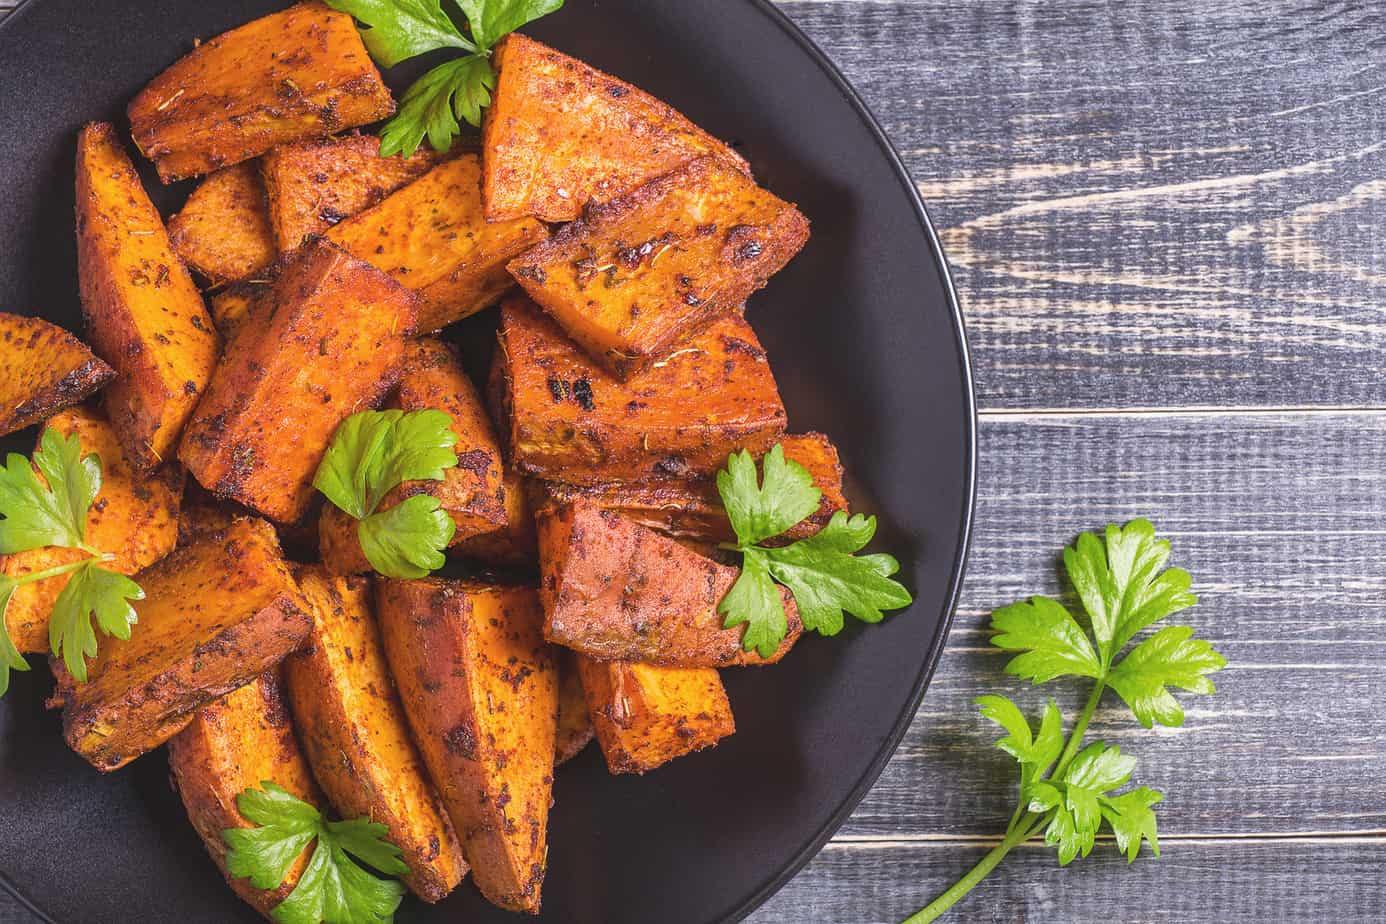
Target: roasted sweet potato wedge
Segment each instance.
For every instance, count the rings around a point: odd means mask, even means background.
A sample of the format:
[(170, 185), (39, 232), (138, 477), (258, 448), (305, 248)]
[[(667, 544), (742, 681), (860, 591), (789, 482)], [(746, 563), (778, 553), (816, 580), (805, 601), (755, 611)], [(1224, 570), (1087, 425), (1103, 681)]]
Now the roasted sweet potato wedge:
[(702, 557), (676, 541), (585, 501), (549, 509), (536, 517), (540, 554), (540, 593), (545, 615), (544, 635), (550, 640), (596, 660), (637, 661), (672, 667), (720, 667), (767, 664), (781, 660), (803, 632), (792, 594), (781, 588), (789, 628), (784, 639), (770, 659), (742, 649), (743, 626), (726, 629), (716, 608), (739, 575), (739, 570)]
[(419, 294), (421, 301), (417, 328), (421, 332), (436, 330), (490, 306), (514, 284), (504, 266), (511, 259), (548, 235), (544, 225), (529, 218), (489, 223), (482, 216), (480, 193), (480, 165), (476, 154), (463, 154), (438, 166), (368, 210), (333, 227), (325, 235), (357, 257), (376, 266)]
[(299, 246), (309, 235), (322, 234), (334, 225), (374, 205), (398, 189), (415, 180), (439, 162), (440, 156), (425, 146), (409, 157), (379, 157), (379, 137), (352, 134), (342, 137), (316, 140), (277, 147), (264, 156), (262, 169), (269, 202), (269, 216), (278, 250), (287, 251)]
[(95, 660), (88, 664), (89, 682), (74, 684), (63, 711), (64, 734), (69, 746), (103, 772), (114, 770), (161, 744), (188, 724), (197, 710), (258, 676), (300, 645), (312, 627), (308, 607), (281, 556), (273, 529), (264, 521), (243, 516), (223, 531), (212, 533), (178, 550), (135, 577), (147, 596), (136, 605), (139, 621), (127, 642), (103, 635)]
[(529, 294), (588, 354), (619, 378), (627, 378), (667, 355), (693, 332), (718, 315), (734, 312), (799, 250), (808, 239), (808, 222), (797, 209), (762, 188), (722, 159), (705, 156), (607, 203), (588, 207), (581, 218), (509, 263), (510, 272)]
[[(615, 484), (584, 487), (551, 482), (536, 483), (534, 507), (540, 511), (552, 505), (585, 500), (640, 524), (678, 539), (711, 544), (733, 541), (735, 537), (714, 480), (705, 478), (691, 481), (666, 481), (641, 484)], [(810, 433), (802, 435), (787, 435), (780, 441), (786, 458), (802, 465), (809, 471), (822, 494), (818, 510), (778, 538), (782, 541), (793, 541), (815, 533), (828, 523), (834, 511), (849, 509), (842, 491), (842, 470), (836, 449), (823, 434)]]
[(76, 195), (78, 271), (82, 303), (93, 348), (119, 374), (105, 391), (106, 411), (132, 465), (148, 471), (172, 456), (179, 434), (211, 377), (220, 352), (220, 341), (195, 284), (173, 249), (159, 215), (142, 186), (110, 123), (91, 123), (82, 130), (78, 141)]
[(402, 367), (404, 339), (414, 324), (415, 298), (387, 276), (320, 238), (298, 250), (267, 293), (257, 299), (249, 322), (230, 343), (205, 396), (188, 425), (178, 455), (199, 483), (216, 495), (242, 503), (281, 523), (293, 523), (306, 513), (312, 493), (311, 480), (338, 424), (352, 414), (377, 404), (396, 383)]
[(370, 580), (363, 578), (334, 578), (318, 566), (298, 570), (299, 585), (313, 612), (314, 624), (305, 651), (288, 658), (283, 666), (288, 697), (305, 751), (317, 780), (340, 815), (346, 818), (367, 817), (388, 827), (388, 840), (400, 848), (411, 871), (403, 880), (416, 895), (428, 902), (441, 901), (461, 880), (467, 869), (454, 829), (413, 742), (398, 694), (390, 677), (372, 609)]
[(295, 888), (311, 854), (306, 848), (290, 868), (282, 884), (274, 890), (260, 890), (251, 885), (249, 878), (231, 878), (227, 869), (227, 846), (221, 834), (225, 829), (256, 827), (238, 812), (236, 798), (248, 788), (261, 788), (263, 781), (273, 781), (298, 798), (322, 810), (324, 802), (295, 736), (277, 674), (270, 670), (240, 688), (198, 710), (190, 724), (170, 740), (168, 750), (172, 779), (193, 825), (212, 858), (236, 894), (266, 917)]
[(477, 885), (489, 901), (511, 910), (538, 913), (547, 852), (546, 832), (555, 753), (558, 677), (549, 647), (542, 641), (540, 608), (533, 589), (433, 579), (413, 581), (384, 580), (377, 583), (377, 609), (386, 651), (414, 734), (462, 842)]
[[(490, 420), (477, 391), (451, 348), (437, 339), (425, 338), (407, 345), (403, 373), (391, 405), (407, 412), (434, 408), (449, 414), (457, 441), (454, 447), (459, 465), (446, 471), (443, 481), (405, 482), (382, 500), (380, 509), (386, 509), (420, 492), (436, 497), (455, 523), (454, 544), (480, 534), (494, 531), (506, 525), (506, 509), (501, 454)], [(322, 562), (335, 574), (361, 573), (371, 569), (356, 537), (356, 520), (329, 504), (318, 525)]]
[(720, 318), (689, 340), (670, 359), (623, 383), (610, 376), (575, 345), (525, 297), (509, 297), (502, 307), (499, 356), (503, 413), (508, 415), (509, 458), (522, 474), (564, 483), (598, 484), (712, 476), (735, 449), (763, 452), (785, 432), (786, 414), (764, 352), (749, 325), (737, 315)]
[(508, 466), (504, 469), (503, 478), (506, 525), (500, 529), (472, 536), (454, 544), (451, 548), (451, 553), (497, 567), (520, 567), (531, 566), (537, 562), (537, 541), (524, 478)]
[(273, 260), (277, 252), (270, 224), (265, 189), (258, 162), (245, 162), (211, 174), (191, 193), (184, 206), (168, 223), (168, 231), (175, 252), (213, 287), (251, 275), (261, 270)]
[(701, 155), (719, 155), (749, 173), (742, 157), (664, 103), (630, 85), (523, 35), (511, 34), (492, 57), (500, 73), (491, 106), (485, 111), (483, 130), (486, 215), (492, 221), (532, 215), (553, 223), (574, 220), (589, 201), (608, 201)]
[(595, 734), (577, 664), (577, 655), (568, 649), (555, 648), (559, 679), (556, 748), (555, 764), (561, 764), (573, 758), (589, 744)]
[[(102, 485), (87, 514), (86, 535), (88, 543), (114, 556), (104, 567), (131, 576), (167, 555), (176, 547), (184, 473), (176, 464), (166, 465), (147, 475), (133, 469), (109, 423), (93, 408), (78, 405), (50, 418), (44, 428), (78, 438), (83, 455), (96, 454), (102, 462)], [(16, 587), (4, 616), (10, 636), (20, 651), (37, 653), (49, 651), (48, 623), (55, 601), (71, 576), (64, 574)], [(0, 572), (9, 577), (18, 577), (88, 557), (82, 551), (49, 546), (0, 557)]]
[(82, 401), (113, 379), (116, 372), (69, 332), (42, 319), (0, 312), (0, 437), (40, 422), (61, 410)]
[(578, 655), (578, 667), (596, 735), (611, 773), (645, 773), (681, 756), (713, 746), (720, 740), (736, 730), (728, 698), (717, 671), (710, 668), (675, 668), (619, 661), (595, 661)]
[(276, 146), (322, 136), (376, 121), (395, 112), (393, 99), (370, 58), (350, 15), (333, 11), (320, 2), (308, 2), (265, 16), (204, 42), (159, 75), (130, 102), (128, 112), (135, 144), (154, 162), (164, 183), (203, 174), (256, 157)]

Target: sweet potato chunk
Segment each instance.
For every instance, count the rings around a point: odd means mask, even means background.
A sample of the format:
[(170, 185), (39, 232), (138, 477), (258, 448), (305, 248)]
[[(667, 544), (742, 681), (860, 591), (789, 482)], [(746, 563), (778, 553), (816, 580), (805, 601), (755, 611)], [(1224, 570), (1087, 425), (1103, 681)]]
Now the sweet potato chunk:
[(504, 302), (499, 333), (502, 393), (512, 460), (522, 474), (573, 484), (599, 484), (713, 476), (732, 451), (744, 448), (757, 453), (768, 449), (785, 430), (786, 414), (764, 352), (749, 325), (737, 315), (717, 319), (664, 362), (622, 384), (601, 369), (525, 298), (513, 297)]
[(595, 734), (577, 664), (578, 655), (567, 649), (555, 648), (559, 677), (556, 753), (555, 764), (561, 764), (573, 758), (589, 744)]
[(406, 336), (412, 327), (415, 309), (413, 296), (385, 275), (320, 238), (299, 250), (261, 299), (244, 329), (231, 341), (202, 402), (198, 406), (180, 446), (179, 456), (198, 482), (218, 496), (240, 502), (284, 524), (298, 520), (307, 510), (312, 494), (311, 479), (338, 424), (352, 414), (375, 405), (399, 379)]
[(734, 312), (802, 247), (808, 238), (808, 222), (795, 207), (775, 197), (723, 160), (709, 156), (694, 161), (608, 203), (587, 208), (582, 219), (565, 226), (557, 235), (510, 262), (509, 270), (521, 285), (591, 356), (619, 378), (626, 378), (668, 354), (688, 335), (718, 315)]
[(290, 868), (282, 884), (274, 890), (260, 890), (251, 885), (249, 878), (231, 878), (226, 867), (228, 848), (221, 834), (224, 829), (256, 827), (237, 810), (237, 796), (270, 780), (321, 811), (324, 802), (297, 741), (275, 672), (270, 671), (198, 711), (189, 725), (169, 740), (169, 761), (173, 781), (193, 825), (212, 858), (236, 894), (266, 917), (293, 891), (312, 854), (306, 848)]
[(310, 567), (298, 570), (299, 585), (313, 612), (314, 624), (306, 651), (286, 659), (284, 671), (289, 700), (313, 773), (339, 814), (347, 819), (365, 816), (388, 827), (388, 840), (400, 848), (411, 873), (403, 879), (410, 890), (429, 903), (439, 901), (457, 885), (467, 871), (461, 847), (412, 739), (400, 701), (389, 674), (372, 608), (370, 580), (333, 578), (321, 568)]
[(414, 734), (463, 844), (476, 883), (486, 898), (505, 909), (538, 913), (547, 852), (546, 833), (555, 752), (558, 678), (550, 650), (542, 639), (539, 604), (533, 589), (429, 579), (414, 581), (383, 580), (377, 584), (377, 609), (385, 648)]
[(719, 155), (749, 173), (742, 157), (664, 103), (630, 85), (523, 35), (511, 34), (492, 57), (500, 73), (491, 106), (485, 111), (483, 127), (486, 215), (490, 221), (533, 215), (551, 223), (574, 220), (589, 201), (608, 201), (701, 155)]
[(263, 174), (269, 202), (269, 216), (278, 250), (287, 251), (298, 247), (307, 236), (324, 232), (337, 223), (373, 205), (419, 177), (440, 161), (439, 155), (425, 146), (410, 157), (379, 157), (380, 139), (367, 135), (350, 135), (281, 146), (271, 151), (263, 158)]
[(112, 379), (116, 372), (69, 332), (42, 319), (0, 312), (0, 437), (40, 422), (66, 407), (79, 403)]
[(618, 661), (595, 661), (578, 655), (578, 665), (592, 723), (611, 773), (645, 773), (674, 759), (715, 745), (720, 739), (734, 733), (735, 727), (729, 701), (717, 671), (709, 668), (674, 668)]
[(487, 223), (482, 216), (480, 194), (480, 165), (476, 154), (465, 154), (441, 164), (370, 209), (334, 226), (325, 236), (359, 258), (371, 263), (418, 293), (421, 299), (417, 329), (421, 332), (436, 330), (492, 305), (513, 283), (504, 266), (509, 260), (548, 235), (542, 223), (529, 219)]
[[(44, 426), (66, 436), (77, 436), (83, 456), (95, 453), (102, 461), (102, 485), (87, 515), (86, 538), (90, 545), (114, 556), (104, 567), (130, 576), (169, 554), (177, 543), (181, 496), (185, 479), (181, 467), (171, 463), (148, 475), (133, 470), (111, 426), (97, 410), (80, 405), (52, 416)], [(48, 622), (55, 602), (71, 576), (64, 574), (16, 587), (4, 616), (10, 636), (20, 651), (37, 653), (49, 651)], [(0, 572), (9, 577), (17, 577), (86, 558), (82, 551), (49, 546), (0, 557)]]
[(253, 21), (204, 42), (159, 75), (130, 102), (128, 112), (135, 144), (154, 162), (164, 183), (206, 173), (256, 157), (276, 146), (318, 137), (376, 121), (395, 112), (393, 99), (370, 58), (351, 17), (317, 2), (304, 2)]
[(64, 734), (69, 746), (103, 772), (115, 770), (157, 746), (187, 725), (198, 709), (252, 680), (297, 648), (312, 627), (308, 607), (281, 556), (273, 529), (265, 522), (247, 516), (178, 550), (135, 577), (147, 596), (135, 606), (139, 619), (128, 641), (102, 636), (96, 659), (88, 664), (89, 682), (74, 684), (63, 711)]
[(545, 614), (544, 634), (549, 640), (597, 660), (637, 661), (673, 667), (718, 667), (767, 664), (781, 660), (803, 632), (792, 594), (780, 587), (789, 629), (776, 652), (769, 659), (741, 648), (744, 625), (726, 629), (716, 607), (739, 576), (739, 569), (722, 565), (689, 550), (676, 541), (588, 503), (580, 502), (547, 510), (536, 518), (540, 552), (540, 594)]
[[(713, 544), (735, 540), (735, 536), (714, 480), (705, 478), (691, 481), (669, 481), (640, 484), (615, 484), (584, 487), (551, 482), (539, 483), (535, 508), (542, 511), (552, 505), (585, 500), (640, 524), (678, 539)], [(799, 463), (809, 471), (822, 494), (818, 510), (780, 536), (780, 541), (793, 541), (815, 533), (825, 526), (835, 511), (848, 509), (842, 490), (842, 471), (836, 449), (823, 434), (786, 435), (781, 441), (785, 458)]]
[(76, 204), (78, 271), (82, 304), (94, 350), (119, 373), (104, 393), (107, 414), (133, 466), (147, 471), (172, 456), (179, 434), (211, 377), (220, 352), (220, 342), (198, 291), (182, 261), (175, 254), (164, 227), (109, 123), (88, 124), (80, 134), (77, 157)]
[(503, 478), (506, 525), (500, 529), (473, 536), (452, 545), (452, 553), (498, 567), (517, 567), (532, 566), (537, 560), (537, 543), (533, 517), (527, 495), (525, 479), (508, 466), (504, 470)]
[[(391, 405), (406, 412), (433, 408), (449, 414), (457, 441), (454, 448), (459, 460), (457, 467), (446, 470), (444, 480), (404, 482), (381, 501), (380, 509), (386, 509), (420, 492), (437, 498), (456, 526), (453, 545), (473, 536), (502, 528), (507, 523), (501, 454), (490, 422), (477, 391), (450, 347), (430, 337), (407, 345), (403, 373)], [(357, 539), (355, 520), (337, 508), (328, 504), (318, 525), (322, 560), (334, 574), (367, 572), (371, 568)]]
[(245, 162), (210, 175), (191, 193), (182, 210), (169, 220), (168, 230), (174, 249), (186, 264), (215, 286), (253, 274), (269, 264), (276, 255), (264, 188), (258, 163)]

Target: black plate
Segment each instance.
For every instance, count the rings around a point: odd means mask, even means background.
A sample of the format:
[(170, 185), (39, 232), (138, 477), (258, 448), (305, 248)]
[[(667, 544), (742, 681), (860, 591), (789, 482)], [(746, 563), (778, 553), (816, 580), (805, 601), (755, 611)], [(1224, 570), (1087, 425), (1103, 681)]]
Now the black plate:
[[(570, 0), (564, 10), (531, 29), (540, 38), (665, 98), (718, 137), (734, 139), (766, 186), (799, 205), (814, 223), (809, 247), (752, 302), (748, 313), (769, 351), (795, 430), (825, 430), (841, 447), (855, 508), (881, 514), (879, 546), (897, 553), (917, 603), (876, 627), (853, 626), (837, 639), (808, 638), (778, 668), (724, 672), (739, 728), (725, 743), (641, 778), (608, 776), (595, 747), (557, 774), (543, 920), (600, 924), (737, 920), (767, 898), (813, 856), (869, 789), (903, 735), (940, 653), (962, 573), (972, 509), (975, 448), (973, 398), (962, 322), (937, 242), (906, 172), (863, 104), (823, 55), (764, 0)], [(80, 328), (72, 226), (73, 141), (81, 123), (110, 118), (125, 130), (124, 104), (149, 79), (203, 38), (285, 5), (282, 0), (31, 0), (0, 28), (0, 307)], [(224, 886), (169, 788), (163, 753), (151, 754), (112, 776), (101, 776), (63, 746), (58, 719), (40, 708), (49, 683), (38, 660), (0, 705), (0, 872), (41, 918), (62, 922), (252, 922), (259, 919)], [(401, 922), (512, 921), (466, 885), (436, 909), (408, 899), (398, 917)], [(176, 207), (187, 186), (161, 189), (148, 173), (146, 181), (162, 208)], [(397, 91), (411, 74), (391, 74)], [(12, 446), (29, 451), (31, 433)]]

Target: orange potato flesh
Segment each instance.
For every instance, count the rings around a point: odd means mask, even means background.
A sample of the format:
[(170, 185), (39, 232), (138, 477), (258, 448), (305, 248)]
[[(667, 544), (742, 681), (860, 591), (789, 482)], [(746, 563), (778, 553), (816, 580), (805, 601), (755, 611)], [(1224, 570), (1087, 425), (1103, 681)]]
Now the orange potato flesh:
[(741, 570), (709, 560), (671, 539), (584, 501), (543, 511), (537, 518), (540, 555), (540, 595), (545, 614), (544, 637), (596, 660), (641, 662), (672, 667), (718, 667), (760, 665), (779, 661), (800, 637), (803, 628), (792, 595), (780, 588), (787, 619), (787, 635), (769, 659), (742, 649), (743, 626), (726, 629), (716, 607), (739, 576)]
[(591, 742), (595, 734), (577, 664), (578, 655), (567, 649), (555, 648), (559, 677), (556, 751), (555, 764), (559, 765), (573, 758)]
[(484, 113), (482, 140), (486, 173), (484, 189), (487, 220), (505, 220), (531, 215), (553, 223), (576, 219), (589, 201), (605, 202), (702, 155), (719, 155), (749, 174), (744, 161), (732, 149), (693, 124), (673, 108), (634, 87), (521, 34), (511, 34), (494, 53), (492, 60), (500, 73), (491, 106)]
[(190, 195), (182, 210), (168, 221), (168, 231), (173, 247), (186, 264), (215, 286), (256, 273), (268, 265), (276, 254), (266, 201), (265, 189), (257, 162), (245, 162), (209, 175)]
[(107, 414), (133, 466), (148, 471), (173, 455), (179, 435), (211, 377), (222, 346), (196, 286), (172, 246), (159, 215), (144, 190), (111, 125), (93, 122), (82, 130), (78, 142), (76, 196), (78, 272), (82, 303), (93, 349), (119, 373), (104, 394)]
[[(184, 472), (175, 464), (166, 465), (147, 475), (133, 470), (111, 426), (97, 410), (79, 405), (50, 418), (43, 429), (78, 438), (83, 456), (95, 453), (102, 462), (102, 485), (86, 516), (86, 539), (89, 544), (115, 557), (103, 567), (130, 576), (167, 555), (176, 546)], [(48, 621), (58, 596), (71, 577), (67, 573), (20, 586), (14, 591), (4, 617), (11, 638), (20, 651), (36, 653), (49, 651)], [(86, 552), (50, 546), (0, 557), (0, 572), (9, 577), (18, 577), (85, 558)]]
[(425, 146), (410, 157), (379, 157), (379, 139), (369, 135), (349, 135), (341, 138), (320, 139), (278, 147), (263, 156), (263, 174), (269, 202), (269, 217), (278, 250), (287, 251), (298, 247), (309, 235), (325, 233), (331, 226), (372, 206), (419, 177), (439, 162), (440, 156)]
[[(551, 482), (539, 482), (534, 507), (541, 511), (551, 505), (584, 500), (616, 513), (639, 524), (679, 539), (714, 545), (736, 540), (714, 479), (689, 480), (583, 487)], [(818, 509), (779, 537), (780, 541), (794, 541), (815, 533), (825, 526), (835, 511), (849, 509), (842, 491), (843, 474), (836, 449), (823, 434), (811, 433), (800, 435), (787, 435), (780, 440), (785, 458), (806, 467), (822, 495)]]
[[(453, 351), (441, 341), (426, 337), (407, 345), (403, 371), (392, 406), (407, 412), (428, 409), (442, 410), (451, 417), (458, 465), (445, 471), (442, 481), (412, 481), (401, 484), (381, 501), (381, 511), (419, 493), (436, 497), (455, 524), (454, 545), (473, 536), (498, 530), (506, 525), (506, 503), (500, 450), (481, 398)], [(319, 523), (319, 542), (323, 562), (335, 574), (361, 573), (371, 569), (357, 538), (355, 519), (329, 504)]]
[(237, 501), (281, 523), (294, 523), (307, 512), (313, 492), (311, 480), (338, 425), (351, 414), (377, 405), (399, 378), (404, 352), (404, 338), (413, 326), (415, 298), (385, 275), (320, 238), (296, 252), (268, 292), (258, 299), (247, 327), (231, 341), (208, 390), (188, 426), (178, 456), (201, 485), (222, 498)]
[(312, 854), (306, 848), (290, 868), (281, 886), (272, 890), (255, 889), (248, 878), (230, 878), (227, 867), (228, 848), (222, 835), (224, 829), (257, 827), (237, 811), (236, 798), (248, 788), (262, 788), (263, 781), (272, 781), (302, 800), (322, 810), (324, 802), (297, 741), (276, 673), (270, 671), (198, 711), (189, 725), (169, 740), (168, 754), (173, 783), (180, 795), (190, 819), (212, 858), (236, 894), (266, 917), (294, 890)]
[(555, 759), (558, 676), (549, 647), (543, 642), (539, 604), (533, 589), (434, 579), (411, 581), (381, 580), (377, 585), (377, 609), (386, 652), (413, 732), (458, 833), (477, 886), (490, 901), (509, 910), (538, 913), (547, 852), (546, 834)]
[(417, 328), (421, 333), (436, 330), (490, 306), (514, 284), (505, 268), (506, 262), (548, 235), (544, 225), (531, 219), (487, 223), (481, 212), (479, 159), (473, 154), (464, 154), (439, 165), (368, 210), (336, 225), (325, 236), (356, 256), (377, 267), (417, 293), (421, 299)]
[(555, 323), (525, 298), (516, 296), (503, 303), (500, 332), (500, 386), (512, 461), (522, 474), (548, 480), (587, 485), (713, 476), (733, 450), (765, 451), (784, 433), (786, 421), (785, 410), (764, 352), (749, 325), (737, 315), (717, 319), (665, 361), (623, 383), (610, 376), (564, 336)]
[(164, 183), (203, 174), (256, 157), (276, 146), (314, 138), (377, 121), (394, 112), (394, 101), (364, 46), (351, 16), (308, 1), (258, 19), (201, 43), (149, 83), (127, 106), (133, 138), (140, 151), (154, 162)]
[(64, 735), (70, 747), (104, 773), (114, 770), (166, 741), (189, 723), (198, 709), (251, 681), (300, 645), (312, 627), (307, 605), (282, 558), (273, 529), (262, 520), (240, 517), (223, 531), (210, 534), (182, 548), (134, 577), (147, 596), (135, 604), (139, 620), (127, 641), (101, 635), (95, 660), (88, 663), (88, 683), (75, 683), (67, 694), (63, 714)]
[(115, 371), (70, 333), (42, 319), (0, 312), (0, 437), (43, 421), (64, 408), (79, 403), (115, 377)]
[(371, 585), (367, 578), (334, 578), (318, 566), (298, 570), (299, 584), (315, 618), (306, 650), (285, 660), (284, 673), (288, 697), (308, 760), (319, 783), (341, 818), (367, 817), (388, 827), (387, 839), (403, 851), (402, 859), (411, 870), (403, 882), (424, 901), (438, 902), (460, 882), (467, 869), (458, 840), (414, 744), (381, 647), (380, 633), (371, 609)]
[(586, 209), (583, 218), (564, 227), (554, 237), (509, 262), (510, 272), (528, 293), (588, 354), (619, 378), (627, 378), (667, 355), (688, 335), (718, 315), (734, 312), (799, 250), (808, 239), (808, 222), (796, 208), (762, 189), (725, 160), (709, 157), (695, 160), (608, 203)]
[(578, 656), (579, 672), (596, 735), (611, 773), (643, 773), (690, 753), (710, 747), (736, 730), (727, 695), (716, 670), (709, 668), (674, 668), (619, 661), (596, 661)]

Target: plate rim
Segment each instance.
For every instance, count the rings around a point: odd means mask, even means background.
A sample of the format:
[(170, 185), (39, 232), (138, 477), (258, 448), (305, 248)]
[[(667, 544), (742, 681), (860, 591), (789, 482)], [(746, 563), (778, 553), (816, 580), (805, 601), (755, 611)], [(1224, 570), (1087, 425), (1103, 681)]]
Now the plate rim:
[[(941, 282), (954, 333), (954, 345), (961, 368), (964, 426), (963, 465), (965, 494), (961, 520), (958, 525), (957, 544), (941, 618), (906, 703), (894, 721), (891, 732), (853, 788), (808, 841), (792, 857), (789, 862), (765, 879), (760, 886), (721, 919), (721, 924), (736, 924), (765, 903), (801, 872), (848, 819), (874, 785), (897, 750), (918, 709), (942, 657), (961, 594), (969, 556), (976, 508), (978, 458), (977, 439), (978, 416), (975, 380), (964, 314), (943, 246), (912, 176), (873, 111), (832, 59), (771, 0), (744, 0), (775, 26), (827, 76), (864, 123), (904, 191), (929, 244), (930, 255)], [(0, 868), (0, 887), (43, 924), (59, 924), (14, 884), (5, 871)], [(0, 32), (9, 31), (26, 11), (40, 4), (43, 0), (23, 0), (0, 21)]]

